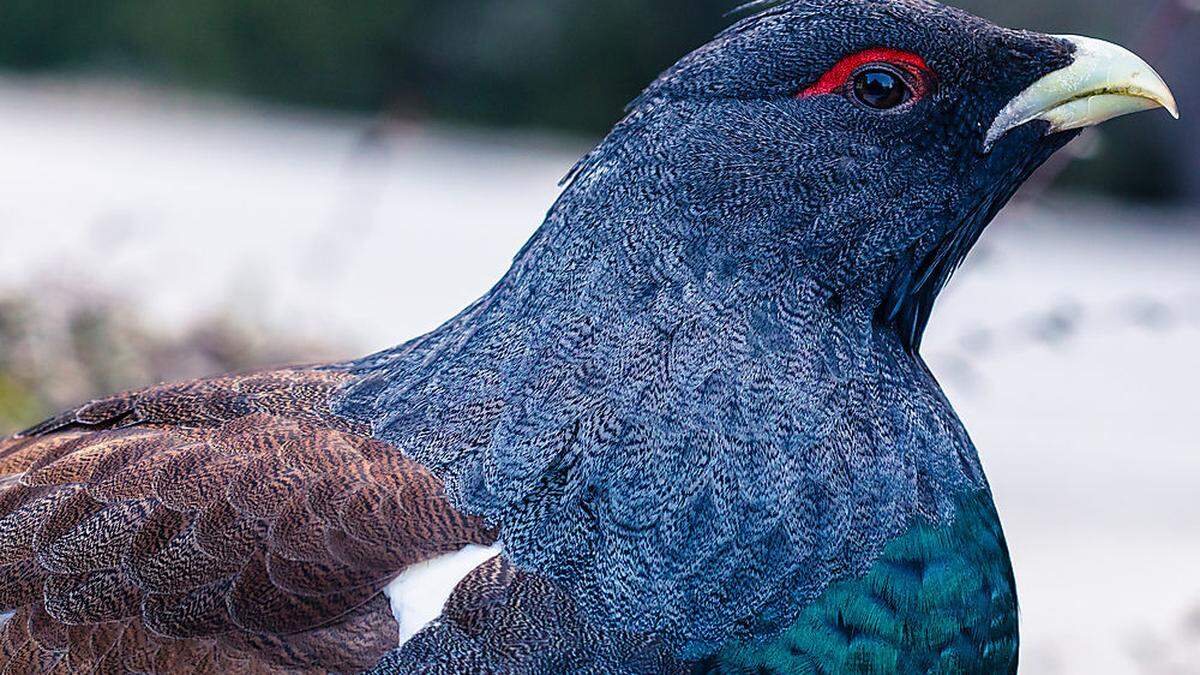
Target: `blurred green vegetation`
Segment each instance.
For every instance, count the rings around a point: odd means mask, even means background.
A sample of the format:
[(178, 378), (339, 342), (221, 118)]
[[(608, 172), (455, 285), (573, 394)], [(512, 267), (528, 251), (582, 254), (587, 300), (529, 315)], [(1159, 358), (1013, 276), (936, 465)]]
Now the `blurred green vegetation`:
[[(407, 107), (442, 117), (479, 123), (541, 126), (593, 133), (605, 131), (625, 104), (658, 72), (725, 26), (737, 0), (459, 0), (442, 4), (407, 0), (192, 0), (177, 3), (151, 0), (6, 0), (0, 4), (0, 64), (19, 69), (75, 69), (132, 74), (172, 82), (302, 104), (368, 110)], [(971, 3), (1013, 19), (1049, 14), (1027, 2), (977, 2)], [(1051, 14), (1070, 13), (1069, 2)]]
[(16, 380), (7, 373), (0, 372), (0, 435), (14, 431), (41, 417), (48, 407), (38, 400), (35, 393)]
[(165, 333), (146, 326), (120, 299), (96, 297), (80, 291), (39, 289), (35, 296), (15, 292), (0, 296), (0, 437), (29, 426), (63, 410), (98, 397), (166, 381), (176, 381), (275, 365), (331, 361), (330, 350), (320, 345), (304, 344), (230, 317), (214, 317), (193, 324), (178, 332)]
[[(118, 76), (280, 102), (499, 127), (539, 127), (599, 136), (619, 117), (622, 107), (665, 67), (724, 27), (741, 0), (461, 0), (443, 3), (392, 0), (188, 0), (179, 3), (150, 0), (3, 0), (0, 4), (0, 67), (28, 72), (62, 72)], [(1178, 0), (1130, 0), (1117, 4), (1083, 0), (958, 0), (953, 3), (1003, 23), (1049, 31), (1092, 34), (1145, 48), (1147, 19)], [(1074, 175), (1078, 181), (1145, 198), (1174, 197), (1190, 183), (1176, 172), (1162, 172), (1152, 179), (1139, 169), (1147, 159), (1179, 155), (1180, 133), (1154, 123), (1154, 148), (1114, 145), (1097, 168)], [(1169, 36), (1182, 50), (1198, 33)], [(1196, 73), (1195, 59), (1183, 58), (1188, 77)], [(1191, 173), (1200, 174), (1200, 168), (1186, 162)]]
[(612, 0), (603, 3), (566, 0), (419, 2), (409, 0), (194, 0), (164, 3), (151, 0), (6, 0), (0, 4), (0, 65), (23, 70), (65, 69), (127, 75), (286, 102), (358, 110), (391, 110), (481, 124), (539, 126), (598, 134), (611, 124), (620, 109), (654, 74), (709, 37), (726, 22), (721, 15), (733, 6), (728, 0)]

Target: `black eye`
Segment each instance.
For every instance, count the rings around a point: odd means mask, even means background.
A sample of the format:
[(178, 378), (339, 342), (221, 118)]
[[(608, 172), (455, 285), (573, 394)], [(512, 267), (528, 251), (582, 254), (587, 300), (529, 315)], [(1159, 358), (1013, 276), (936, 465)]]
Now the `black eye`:
[(911, 99), (911, 93), (910, 88), (899, 74), (889, 69), (872, 65), (855, 74), (853, 82), (853, 92), (857, 101), (870, 108), (880, 110), (892, 109), (905, 103)]

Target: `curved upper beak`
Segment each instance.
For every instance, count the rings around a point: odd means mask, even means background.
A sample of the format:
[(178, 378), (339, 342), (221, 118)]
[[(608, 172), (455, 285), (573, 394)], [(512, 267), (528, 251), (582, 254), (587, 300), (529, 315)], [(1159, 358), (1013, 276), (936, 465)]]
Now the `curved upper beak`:
[(1032, 121), (1043, 120), (1050, 123), (1049, 133), (1092, 126), (1126, 114), (1162, 107), (1178, 120), (1179, 116), (1177, 105), (1169, 88), (1151, 66), (1129, 50), (1105, 41), (1079, 36), (1057, 36), (1076, 45), (1074, 63), (1041, 78), (1007, 104), (994, 121), (986, 136), (984, 147), (987, 152), (1008, 131)]

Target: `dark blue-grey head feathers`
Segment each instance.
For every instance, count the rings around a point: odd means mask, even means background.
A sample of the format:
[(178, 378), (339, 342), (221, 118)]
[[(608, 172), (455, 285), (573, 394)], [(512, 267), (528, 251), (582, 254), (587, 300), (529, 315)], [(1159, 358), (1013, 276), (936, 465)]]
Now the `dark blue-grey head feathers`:
[[(934, 522), (952, 517), (956, 494), (985, 486), (973, 447), (916, 351), (933, 299), (985, 225), (1032, 170), (1066, 139), (1032, 127), (1016, 130), (985, 154), (983, 136), (1002, 105), (1036, 79), (1070, 61), (1070, 45), (1048, 37), (1001, 29), (968, 15), (922, 0), (831, 0), (782, 3), (743, 20), (671, 68), (638, 99), (616, 129), (581, 165), (537, 234), (493, 291), (434, 333), (346, 367), (361, 376), (339, 401), (338, 413), (371, 423), (375, 432), (441, 475), (456, 506), (500, 525), (503, 547), (517, 565), (549, 575), (570, 591), (593, 620), (661, 634), (682, 653), (705, 654), (731, 637), (777, 632), (831, 582), (865, 572), (886, 543), (920, 517)], [(881, 114), (840, 95), (797, 97), (847, 55), (875, 47), (919, 53), (936, 75), (936, 85), (914, 105)]]

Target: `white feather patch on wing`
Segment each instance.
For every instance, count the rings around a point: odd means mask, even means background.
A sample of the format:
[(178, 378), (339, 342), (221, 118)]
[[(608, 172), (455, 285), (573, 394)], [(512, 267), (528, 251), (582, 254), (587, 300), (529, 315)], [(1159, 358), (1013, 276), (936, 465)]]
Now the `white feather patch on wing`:
[(399, 646), (403, 645), (428, 624), (440, 616), (447, 601), (458, 583), (477, 567), (500, 553), (501, 549), (499, 544), (491, 547), (471, 545), (452, 553), (410, 566), (383, 590), (389, 599), (392, 612), (399, 625)]

